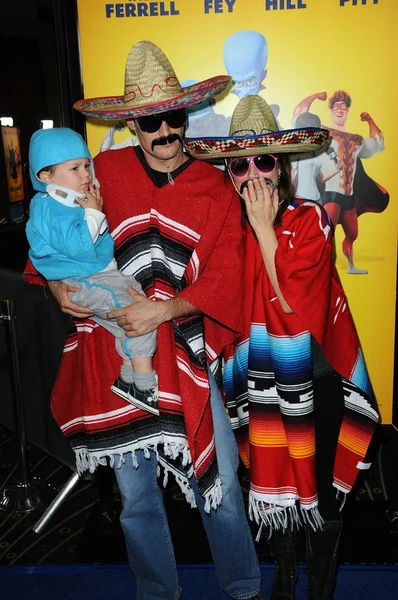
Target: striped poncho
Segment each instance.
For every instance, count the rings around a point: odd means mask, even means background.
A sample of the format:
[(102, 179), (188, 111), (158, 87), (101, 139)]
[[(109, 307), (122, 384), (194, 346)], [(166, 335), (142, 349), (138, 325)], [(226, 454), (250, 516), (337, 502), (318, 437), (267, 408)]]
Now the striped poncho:
[(216, 461), (207, 368), (235, 338), (242, 306), (243, 284), (240, 280), (243, 264), (241, 215), (239, 202), (233, 190), (225, 185), (223, 173), (212, 166), (190, 159), (173, 174), (174, 184), (157, 185), (144, 159), (139, 160), (136, 149), (128, 148), (100, 153), (94, 161), (104, 200), (104, 209), (115, 244), (115, 256), (119, 269), (136, 277), (149, 298), (157, 301), (179, 296), (198, 308), (204, 314), (174, 320), (158, 327), (158, 348), (154, 358), (154, 368), (158, 374), (160, 417), (135, 408), (109, 390), (120, 371), (120, 359), (115, 350), (113, 336), (90, 320), (77, 321), (65, 345), (64, 355), (52, 397), (52, 409), (54, 416), (75, 452), (79, 470), (93, 469), (107, 461), (133, 460), (136, 449), (154, 449), (167, 472), (173, 472), (190, 502), (194, 504), (193, 494), (186, 478), (194, 473), (208, 510), (220, 503), (222, 494)]
[(339, 436), (334, 469), (334, 487), (345, 493), (351, 489), (359, 469), (366, 468), (365, 456), (379, 417), (353, 320), (333, 261), (333, 238), (327, 214), (321, 206), (312, 201), (296, 200), (284, 211), (281, 221), (274, 229), (279, 243), (274, 257), (280, 290), (294, 314), (284, 313), (268, 278), (260, 248), (250, 227), (246, 231), (245, 247), (246, 259), (246, 283), (243, 336), (227, 350), (224, 374), (224, 384), (230, 416), (237, 435), (241, 456), (250, 470), (250, 510), (257, 523), (277, 528), (300, 522), (300, 514), (315, 527), (321, 523), (317, 509), (317, 490), (315, 474), (315, 437), (313, 416), (313, 380), (311, 346), (311, 335), (319, 343), (327, 360), (342, 378), (345, 410)]

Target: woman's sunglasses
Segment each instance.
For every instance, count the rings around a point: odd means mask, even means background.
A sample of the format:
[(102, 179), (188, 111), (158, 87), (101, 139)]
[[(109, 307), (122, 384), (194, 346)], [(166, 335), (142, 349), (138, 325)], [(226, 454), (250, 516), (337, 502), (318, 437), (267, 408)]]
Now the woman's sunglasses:
[(278, 158), (270, 154), (262, 154), (264, 155), (242, 157), (233, 159), (228, 164), (228, 168), (233, 175), (237, 177), (241, 177), (246, 176), (252, 163), (254, 165), (260, 173), (269, 173), (275, 168)]
[(157, 132), (160, 128), (163, 121), (167, 123), (172, 129), (177, 129), (183, 126), (186, 120), (186, 116), (185, 109), (178, 110), (161, 113), (154, 115), (150, 115), (137, 118), (138, 123), (140, 128), (142, 132), (147, 133), (153, 133)]

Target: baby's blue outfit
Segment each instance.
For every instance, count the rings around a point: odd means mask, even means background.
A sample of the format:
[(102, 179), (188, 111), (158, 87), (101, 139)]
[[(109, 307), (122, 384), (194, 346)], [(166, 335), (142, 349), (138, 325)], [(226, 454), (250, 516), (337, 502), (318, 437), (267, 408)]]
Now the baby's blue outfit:
[(110, 320), (106, 316), (111, 310), (131, 304), (133, 300), (127, 290), (129, 283), (138, 292), (143, 293), (141, 286), (133, 276), (124, 274), (117, 270), (117, 264), (113, 257), (114, 245), (104, 214), (94, 209), (83, 209), (73, 198), (78, 194), (70, 189), (71, 195), (65, 194), (65, 198), (58, 193), (54, 194), (52, 190), (56, 186), (49, 186), (38, 178), (37, 174), (46, 167), (81, 158), (89, 158), (94, 182), (95, 176), (91, 155), (82, 137), (71, 129), (65, 128), (55, 128), (36, 131), (31, 138), (29, 155), (30, 175), (33, 187), (39, 192), (33, 197), (30, 206), (30, 217), (26, 226), (26, 235), (30, 245), (29, 256), (36, 270), (48, 280), (61, 280), (71, 286), (79, 288), (77, 292), (69, 292), (69, 299), (76, 304), (89, 308), (95, 312), (94, 320), (114, 335), (117, 353), (124, 359), (153, 356), (156, 349), (156, 331), (136, 338), (127, 338), (115, 320)]

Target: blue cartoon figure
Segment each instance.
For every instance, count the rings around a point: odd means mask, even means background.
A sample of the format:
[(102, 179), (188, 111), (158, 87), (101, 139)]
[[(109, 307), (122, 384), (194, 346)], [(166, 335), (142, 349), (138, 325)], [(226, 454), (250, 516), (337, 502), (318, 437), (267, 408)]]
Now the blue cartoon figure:
[(263, 35), (258, 32), (249, 30), (243, 30), (235, 33), (226, 39), (223, 49), (223, 55), (225, 67), (228, 74), (232, 77), (233, 85), (232, 93), (234, 93), (241, 99), (249, 95), (255, 95), (265, 87), (262, 83), (266, 76), (267, 72), (266, 66), (268, 57), (268, 46), (266, 40)]

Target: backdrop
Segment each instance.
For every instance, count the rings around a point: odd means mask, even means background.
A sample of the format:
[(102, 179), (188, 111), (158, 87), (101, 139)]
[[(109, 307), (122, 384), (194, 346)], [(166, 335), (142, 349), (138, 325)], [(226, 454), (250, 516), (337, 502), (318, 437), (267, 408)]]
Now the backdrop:
[[(396, 24), (398, 20), (398, 7), (395, 0), (190, 0), (111, 3), (100, 0), (78, 0), (78, 8), (84, 92), (86, 97), (123, 95), (125, 62), (130, 49), (137, 41), (148, 39), (159, 45), (172, 63), (182, 84), (229, 72), (234, 81), (216, 104), (204, 106), (192, 115), (187, 135), (207, 134), (206, 123), (211, 126), (211, 132), (223, 133), (228, 131), (230, 117), (240, 97), (252, 93), (260, 93), (270, 104), (281, 128), (288, 129), (305, 115), (330, 128), (333, 139), (330, 154), (311, 158), (312, 163), (295, 165), (297, 192), (320, 199), (325, 191), (339, 190), (344, 197), (336, 230), (336, 262), (359, 333), (384, 424), (391, 423), (392, 416), (397, 244), (397, 179), (394, 175), (393, 151), (396, 128), (394, 116), (397, 93), (397, 80), (392, 71), (397, 63)], [(109, 128), (116, 123), (88, 121), (87, 131), (90, 150), (95, 154), (103, 147), (129, 142), (129, 132)], [(357, 226), (358, 236), (353, 245), (353, 261), (348, 261), (341, 248), (346, 234), (353, 237)]]

